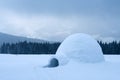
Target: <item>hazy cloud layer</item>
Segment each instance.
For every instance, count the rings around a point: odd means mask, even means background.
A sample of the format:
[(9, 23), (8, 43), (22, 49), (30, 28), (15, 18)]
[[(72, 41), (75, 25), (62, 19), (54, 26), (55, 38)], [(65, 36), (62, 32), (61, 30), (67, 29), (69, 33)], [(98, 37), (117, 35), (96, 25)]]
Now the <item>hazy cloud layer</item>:
[(101, 39), (105, 41), (118, 40), (120, 40), (120, 4), (119, 6), (120, 1), (118, 0), (2, 0), (4, 1), (0, 1), (0, 32), (3, 32), (12, 34), (25, 36), (29, 37), (40, 38), (57, 41), (57, 40), (61, 41), (62, 40), (67, 36), (71, 34), (80, 32), (89, 34), (93, 36), (98, 39)]

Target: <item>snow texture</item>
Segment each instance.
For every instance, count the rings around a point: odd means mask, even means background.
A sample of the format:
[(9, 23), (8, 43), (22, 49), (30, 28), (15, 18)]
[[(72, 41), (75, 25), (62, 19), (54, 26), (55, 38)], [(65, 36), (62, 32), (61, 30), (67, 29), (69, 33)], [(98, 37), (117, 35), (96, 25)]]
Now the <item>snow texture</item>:
[(0, 80), (120, 80), (120, 55), (107, 55), (105, 56), (106, 62), (102, 63), (79, 63), (73, 60), (68, 63), (67, 65), (63, 66), (61, 66), (53, 68), (44, 68), (41, 66), (48, 64), (48, 62), (53, 55), (1, 55), (0, 53)]
[[(80, 33), (76, 34), (70, 36), (64, 40), (58, 49), (56, 53), (56, 56), (63, 55), (67, 57), (68, 57), (68, 59), (77, 61), (78, 62), (93, 63), (103, 62), (104, 60), (103, 52), (102, 51), (100, 46), (95, 39), (94, 39), (90, 36), (86, 34)], [(62, 63), (62, 62), (60, 59), (59, 61)]]

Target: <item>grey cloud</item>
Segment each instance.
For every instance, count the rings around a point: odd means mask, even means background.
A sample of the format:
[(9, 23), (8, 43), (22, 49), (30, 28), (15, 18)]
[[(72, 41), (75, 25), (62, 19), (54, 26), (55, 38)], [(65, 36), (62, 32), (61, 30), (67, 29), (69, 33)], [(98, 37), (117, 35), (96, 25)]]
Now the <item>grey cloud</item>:
[(65, 14), (72, 14), (70, 13), (79, 14), (94, 15), (98, 14), (100, 15), (104, 15), (105, 13), (110, 14), (116, 14), (120, 13), (120, 4), (119, 6), (120, 1), (118, 0), (3, 0), (0, 2), (3, 7), (9, 8), (15, 10), (19, 12), (25, 12), (30, 14), (31, 13), (53, 13), (51, 14), (55, 13), (59, 14), (59, 13), (64, 15)]
[[(20, 35), (31, 37), (42, 38), (52, 40), (62, 40), (69, 35), (75, 33), (80, 32), (89, 34), (94, 36), (98, 35), (100, 35), (96, 37), (107, 40), (111, 39), (109, 40), (115, 39), (120, 40), (120, 22), (120, 4), (119, 6), (120, 1), (118, 0), (0, 0), (0, 31), (3, 32)], [(18, 31), (22, 30), (22, 33)]]

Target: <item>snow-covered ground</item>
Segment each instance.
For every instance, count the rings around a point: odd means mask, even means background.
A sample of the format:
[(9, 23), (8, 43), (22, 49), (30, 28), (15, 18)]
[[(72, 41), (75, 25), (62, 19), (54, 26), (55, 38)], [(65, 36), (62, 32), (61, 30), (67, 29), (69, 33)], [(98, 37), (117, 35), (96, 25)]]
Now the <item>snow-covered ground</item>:
[(43, 68), (42, 66), (46, 65), (51, 57), (51, 55), (0, 55), (0, 80), (120, 80), (120, 55), (107, 55), (105, 56), (106, 62), (100, 63), (80, 63), (72, 61), (69, 61), (69, 63), (63, 66), (61, 66), (54, 68)]

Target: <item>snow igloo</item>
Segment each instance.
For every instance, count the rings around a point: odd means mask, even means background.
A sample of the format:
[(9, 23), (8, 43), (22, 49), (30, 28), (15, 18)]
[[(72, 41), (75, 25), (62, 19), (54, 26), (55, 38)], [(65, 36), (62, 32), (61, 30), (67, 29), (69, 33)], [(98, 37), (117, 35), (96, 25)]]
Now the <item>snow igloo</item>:
[(63, 65), (69, 62), (67, 61), (69, 60), (73, 60), (78, 62), (93, 63), (103, 62), (104, 60), (104, 58), (102, 50), (100, 46), (96, 40), (90, 36), (86, 34), (80, 33), (76, 34), (70, 36), (65, 39), (59, 47), (56, 53), (56, 58), (58, 59), (59, 63), (59, 65)]

